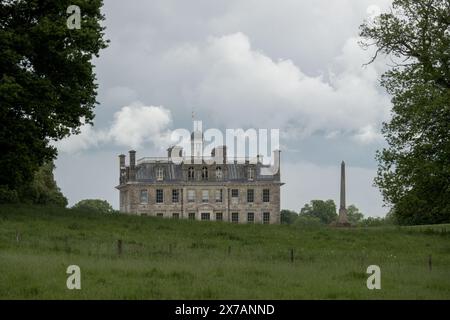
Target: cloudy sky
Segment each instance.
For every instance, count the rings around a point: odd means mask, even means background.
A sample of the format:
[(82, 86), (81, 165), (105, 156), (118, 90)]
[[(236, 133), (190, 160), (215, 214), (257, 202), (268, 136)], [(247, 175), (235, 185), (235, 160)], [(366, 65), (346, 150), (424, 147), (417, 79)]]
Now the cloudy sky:
[(358, 27), (364, 20), (389, 7), (390, 0), (281, 0), (229, 0), (213, 1), (137, 0), (126, 2), (119, 0), (105, 0), (106, 36), (112, 42), (95, 62), (99, 88), (95, 125), (83, 127), (82, 134), (57, 142), (59, 153), (55, 178), (71, 205), (84, 198), (101, 198), (118, 207), (118, 192), (114, 187), (118, 184), (119, 172), (117, 155), (133, 148), (137, 150), (137, 157), (165, 155), (168, 132), (178, 128), (192, 129), (191, 113), (194, 109), (196, 119), (201, 119), (205, 128), (279, 128), (282, 151), (281, 176), (285, 184), (282, 188), (282, 208), (297, 210), (312, 199), (333, 199), (338, 203), (340, 161), (345, 160), (347, 164), (347, 202), (356, 204), (367, 216), (383, 216), (387, 211), (378, 190), (372, 186), (376, 172), (375, 151), (385, 144), (380, 132), (381, 123), (389, 119), (390, 99), (379, 85), (379, 77), (386, 69), (386, 62), (382, 60), (364, 67), (372, 53), (362, 50), (358, 43)]

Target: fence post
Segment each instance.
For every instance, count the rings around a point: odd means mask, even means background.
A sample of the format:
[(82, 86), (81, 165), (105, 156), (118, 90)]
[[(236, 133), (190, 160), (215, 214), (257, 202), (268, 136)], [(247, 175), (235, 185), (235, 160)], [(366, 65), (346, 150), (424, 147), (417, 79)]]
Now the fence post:
[(428, 264), (429, 270), (431, 273), (432, 269), (432, 255), (430, 254), (428, 258)]
[(290, 255), (291, 263), (295, 262), (294, 261), (294, 250), (293, 247), (290, 251)]
[(122, 240), (120, 239), (118, 240), (117, 241), (117, 251), (119, 256), (121, 256), (122, 252)]

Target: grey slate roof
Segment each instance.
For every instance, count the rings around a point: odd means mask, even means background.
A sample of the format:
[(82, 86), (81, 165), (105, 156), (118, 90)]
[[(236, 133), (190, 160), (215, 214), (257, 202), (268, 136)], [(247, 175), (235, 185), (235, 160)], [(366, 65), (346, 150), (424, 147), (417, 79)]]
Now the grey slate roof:
[[(156, 182), (156, 168), (163, 168), (164, 174), (164, 182), (174, 182), (183, 181), (183, 167), (189, 167), (189, 164), (176, 164), (169, 162), (162, 162), (158, 163), (141, 163), (136, 166), (136, 180), (139, 182)], [(225, 172), (224, 167), (226, 166), (227, 175), (222, 181), (248, 181), (246, 174), (248, 166), (247, 164), (239, 163), (228, 163), (221, 166)], [(279, 175), (275, 176), (266, 176), (260, 175), (260, 168), (264, 165), (260, 164), (253, 165), (256, 169), (256, 181), (279, 181)], [(215, 167), (213, 164), (212, 166), (208, 166), (209, 170), (210, 181), (214, 181)], [(204, 165), (193, 165), (198, 171)]]

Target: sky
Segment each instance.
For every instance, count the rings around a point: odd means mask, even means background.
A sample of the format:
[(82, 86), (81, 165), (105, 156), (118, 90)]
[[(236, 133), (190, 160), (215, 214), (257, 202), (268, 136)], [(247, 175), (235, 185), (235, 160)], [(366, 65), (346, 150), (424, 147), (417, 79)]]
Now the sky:
[(192, 111), (197, 120), (202, 120), (204, 129), (217, 128), (223, 131), (228, 128), (280, 129), (282, 195), (281, 208), (298, 211), (312, 199), (333, 199), (338, 206), (340, 167), (341, 160), (346, 161), (347, 183), (347, 204), (354, 204), (367, 216), (384, 216), (388, 210), (384, 205), (379, 191), (373, 184), (377, 166), (374, 153), (386, 144), (380, 132), (382, 123), (389, 120), (391, 107), (390, 98), (379, 84), (380, 77), (387, 69), (388, 62), (382, 58), (366, 66), (374, 51), (361, 49), (358, 36), (359, 25), (389, 8), (390, 0), (279, 0), (229, 0), (225, 1), (137, 0), (126, 2), (119, 0), (106, 0), (104, 6), (106, 37), (111, 43), (94, 61), (99, 88), (94, 126), (85, 125), (80, 134), (54, 143), (58, 149), (55, 175), (56, 181), (71, 205), (83, 199), (105, 199), (118, 209), (119, 195), (115, 188), (119, 179), (119, 155), (135, 148), (138, 158), (149, 156), (164, 156), (169, 145), (168, 137), (173, 130), (180, 128), (192, 129)]

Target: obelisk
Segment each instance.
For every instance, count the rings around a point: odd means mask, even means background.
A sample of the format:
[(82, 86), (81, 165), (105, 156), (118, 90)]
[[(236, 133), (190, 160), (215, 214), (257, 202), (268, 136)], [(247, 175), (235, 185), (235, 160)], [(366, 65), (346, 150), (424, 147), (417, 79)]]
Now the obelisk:
[(342, 161), (341, 166), (341, 174), (340, 195), (340, 206), (339, 211), (338, 224), (344, 226), (349, 224), (347, 216), (346, 201), (346, 193), (345, 172), (345, 163), (346, 162)]

